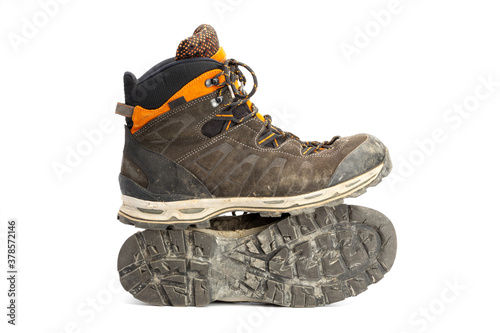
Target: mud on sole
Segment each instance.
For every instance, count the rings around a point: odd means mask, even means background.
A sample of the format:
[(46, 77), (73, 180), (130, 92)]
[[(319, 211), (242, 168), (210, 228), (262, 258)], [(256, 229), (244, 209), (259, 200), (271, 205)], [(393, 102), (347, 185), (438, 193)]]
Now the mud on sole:
[(130, 237), (122, 246), (118, 260), (118, 269), (122, 286), (137, 299), (153, 305), (188, 306), (203, 306), (215, 301), (247, 301), (268, 303), (290, 307), (312, 307), (330, 304), (361, 293), (371, 284), (378, 282), (391, 268), (395, 259), (397, 243), (394, 227), (387, 217), (372, 209), (356, 206), (341, 205), (334, 208), (328, 207), (317, 208), (314, 212), (280, 218), (268, 218), (271, 222), (252, 229), (230, 231), (218, 230), (145, 230)]

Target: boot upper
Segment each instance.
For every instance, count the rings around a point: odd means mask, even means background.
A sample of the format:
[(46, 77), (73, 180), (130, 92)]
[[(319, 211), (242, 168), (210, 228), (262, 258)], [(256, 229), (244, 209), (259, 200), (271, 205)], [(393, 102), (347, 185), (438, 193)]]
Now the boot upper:
[[(218, 45), (217, 35), (211, 26), (202, 25), (195, 31), (194, 35), (180, 43), (175, 58), (168, 59), (155, 66), (138, 79), (131, 73), (127, 72), (124, 77), (125, 101), (129, 108), (126, 130), (131, 137), (145, 152), (140, 156), (155, 156), (156, 160), (163, 158), (162, 164), (178, 166), (171, 170), (197, 180), (181, 186), (204, 186), (202, 190), (189, 195), (204, 197), (261, 197), (292, 196), (320, 190), (340, 183), (370, 170), (384, 162), (386, 151), (382, 143), (371, 135), (363, 134), (346, 137), (335, 137), (327, 142), (303, 142), (296, 136), (272, 125), (270, 117), (261, 115), (249, 98), (257, 88), (256, 75), (247, 65), (226, 59), (225, 51)], [(160, 194), (171, 189), (157, 185), (166, 181), (159, 179), (158, 171), (152, 171), (131, 151), (125, 150), (121, 174), (144, 188)], [(246, 81), (238, 64), (245, 66), (252, 73), (254, 84), (251, 93), (246, 93), (243, 86)], [(172, 173), (161, 177), (177, 177)]]

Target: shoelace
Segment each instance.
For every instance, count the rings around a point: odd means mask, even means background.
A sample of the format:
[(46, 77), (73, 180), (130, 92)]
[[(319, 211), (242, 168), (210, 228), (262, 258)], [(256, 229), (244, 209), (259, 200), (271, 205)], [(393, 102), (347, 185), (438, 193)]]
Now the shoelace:
[[(222, 87), (226, 86), (231, 94), (231, 100), (227, 103), (222, 105), (229, 108), (223, 113), (216, 116), (228, 121), (226, 128), (227, 131), (232, 123), (237, 124), (242, 123), (256, 116), (258, 112), (258, 108), (252, 103), (247, 103), (256, 92), (258, 86), (257, 79), (254, 71), (247, 65), (234, 59), (227, 59), (224, 64), (224, 70), (211, 79), (207, 80), (208, 84)], [(264, 115), (264, 124), (267, 130), (267, 135), (257, 143), (264, 145), (273, 142), (275, 147), (279, 146), (279, 141), (289, 138), (299, 141), (303, 147), (302, 154), (307, 155), (323, 150), (332, 148), (333, 144), (340, 136), (335, 136), (329, 141), (320, 142), (316, 141), (302, 141), (292, 133), (283, 131), (277, 127), (272, 125), (272, 119), (270, 115)], [(246, 93), (244, 88), (247, 81), (239, 66), (246, 68), (251, 73), (253, 81), (253, 86), (250, 93)], [(235, 117), (233, 113), (234, 109), (246, 103), (249, 104), (250, 113), (240, 118)], [(219, 104), (223, 102), (223, 89), (220, 89), (215, 102)], [(225, 81), (221, 84), (219, 79), (220, 75), (224, 75)]]

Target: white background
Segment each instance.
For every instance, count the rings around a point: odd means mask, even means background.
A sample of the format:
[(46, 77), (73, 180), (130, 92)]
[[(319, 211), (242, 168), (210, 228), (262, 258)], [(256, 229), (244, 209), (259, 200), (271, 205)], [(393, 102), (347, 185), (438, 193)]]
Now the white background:
[[(500, 230), (498, 213), (498, 139), (500, 88), (499, 2), (483, 0), (465, 1), (400, 0), (395, 12), (380, 25), (371, 13), (392, 8), (389, 0), (338, 1), (254, 1), (250, 0), (160, 1), (65, 1), (45, 23), (43, 9), (38, 1), (0, 0), (1, 93), (0, 140), (1, 268), (5, 271), (5, 235), (7, 218), (19, 219), (19, 325), (13, 328), (6, 324), (6, 280), (0, 282), (1, 332), (65, 332), (154, 331), (245, 332), (343, 332), (461, 332), (498, 330), (498, 237)], [(259, 78), (259, 90), (253, 99), (263, 114), (270, 113), (279, 126), (305, 139), (328, 140), (335, 134), (345, 135), (366, 132), (376, 135), (390, 148), (394, 163), (393, 175), (364, 195), (347, 201), (374, 208), (386, 214), (394, 222), (398, 235), (398, 255), (392, 271), (384, 279), (356, 298), (322, 308), (294, 309), (258, 305), (217, 303), (203, 308), (175, 308), (147, 306), (139, 303), (117, 285), (116, 258), (122, 242), (137, 230), (115, 220), (121, 197), (117, 181), (123, 142), (123, 118), (113, 114), (115, 103), (123, 100), (122, 75), (127, 69), (139, 76), (161, 60), (174, 56), (177, 44), (203, 22), (213, 25), (228, 56), (250, 64)], [(111, 123), (111, 128), (81, 161), (58, 180), (53, 163), (64, 163), (69, 150), (85, 143), (84, 131), (98, 130), (102, 121)], [(26, 20), (41, 26), (15, 48), (11, 36), (21, 36)], [(470, 111), (459, 117), (449, 108), (466, 103)], [(341, 49), (348, 44), (357, 51), (348, 58)], [(497, 82), (489, 91), (481, 82), (481, 77)], [(439, 142), (428, 143), (436, 130), (440, 134)], [(358, 31), (367, 29), (371, 36), (363, 38)], [(427, 142), (423, 150), (416, 142)], [(460, 285), (451, 291), (449, 284)]]

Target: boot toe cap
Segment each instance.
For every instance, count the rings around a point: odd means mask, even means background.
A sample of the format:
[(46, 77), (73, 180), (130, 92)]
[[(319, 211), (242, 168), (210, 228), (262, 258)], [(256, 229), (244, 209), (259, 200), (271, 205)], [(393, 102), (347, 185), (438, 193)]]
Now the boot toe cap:
[(386, 147), (380, 140), (373, 136), (366, 134), (359, 134), (357, 135), (340, 139), (348, 142), (354, 140), (360, 142), (352, 151), (345, 156), (335, 170), (329, 182), (328, 187), (330, 187), (341, 183), (372, 170), (384, 162), (388, 157), (388, 153)]

